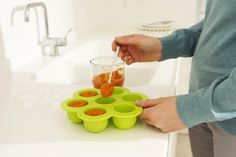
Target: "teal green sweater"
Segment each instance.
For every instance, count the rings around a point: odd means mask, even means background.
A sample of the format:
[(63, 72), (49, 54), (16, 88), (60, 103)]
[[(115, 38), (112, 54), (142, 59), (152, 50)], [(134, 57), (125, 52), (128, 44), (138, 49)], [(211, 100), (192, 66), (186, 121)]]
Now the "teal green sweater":
[(170, 35), (160, 39), (163, 45), (162, 61), (170, 58), (185, 57), (193, 57), (191, 70), (189, 95), (182, 95), (177, 97), (177, 110), (182, 120), (188, 128), (198, 124), (206, 122), (213, 122), (226, 131), (236, 136), (236, 0), (208, 0), (206, 10), (206, 14), (204, 20), (189, 29), (181, 29), (176, 31)]

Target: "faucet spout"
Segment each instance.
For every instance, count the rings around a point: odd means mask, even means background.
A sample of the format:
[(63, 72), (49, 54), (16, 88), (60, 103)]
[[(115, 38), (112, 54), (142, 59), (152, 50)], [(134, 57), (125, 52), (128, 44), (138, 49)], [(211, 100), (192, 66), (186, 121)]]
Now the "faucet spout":
[(41, 7), (43, 8), (44, 16), (44, 29), (45, 31), (44, 38), (48, 38), (49, 37), (49, 33), (48, 20), (47, 9), (46, 5), (42, 2), (38, 2), (36, 3), (30, 3), (26, 5), (24, 14), (24, 18), (25, 22), (29, 22), (29, 13), (31, 8), (37, 7)]
[[(24, 20), (27, 22), (29, 22), (29, 16), (31, 8), (37, 11), (36, 9), (37, 7), (41, 7), (43, 8), (44, 20), (44, 35), (43, 39), (40, 40), (40, 33), (38, 33), (39, 43), (40, 47), (41, 45), (42, 54), (45, 55), (55, 56), (59, 56), (60, 55), (58, 51), (58, 47), (61, 46), (66, 46), (67, 42), (67, 34), (69, 33), (68, 31), (65, 37), (60, 37), (52, 38), (49, 36), (49, 32), (48, 21), (47, 9), (46, 5), (42, 2), (38, 2), (36, 3), (30, 3), (26, 5), (24, 12)], [(39, 29), (39, 24), (37, 20), (37, 26)]]

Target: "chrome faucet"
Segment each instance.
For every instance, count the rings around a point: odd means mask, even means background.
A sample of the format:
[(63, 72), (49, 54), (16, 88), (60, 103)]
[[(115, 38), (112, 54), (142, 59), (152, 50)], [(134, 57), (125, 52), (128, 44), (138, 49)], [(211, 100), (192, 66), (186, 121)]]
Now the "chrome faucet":
[[(55, 38), (53, 38), (49, 37), (48, 17), (47, 13), (47, 9), (46, 5), (42, 2), (38, 2), (36, 3), (30, 3), (26, 5), (24, 12), (24, 18), (25, 22), (29, 22), (29, 16), (30, 10), (31, 8), (42, 7), (44, 12), (44, 35), (43, 39), (40, 40), (39, 43), (41, 46), (43, 56), (44, 55), (48, 55), (49, 54), (51, 56), (58, 56), (60, 55), (58, 49), (59, 46), (66, 46), (67, 44), (67, 35), (71, 30), (71, 29), (66, 33), (65, 37)], [(47, 51), (48, 50), (50, 51)]]

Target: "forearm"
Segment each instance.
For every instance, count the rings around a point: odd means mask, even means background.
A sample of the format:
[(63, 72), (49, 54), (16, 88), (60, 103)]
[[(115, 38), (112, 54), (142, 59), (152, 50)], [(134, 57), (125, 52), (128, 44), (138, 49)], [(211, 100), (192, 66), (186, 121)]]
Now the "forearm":
[(170, 35), (166, 36), (167, 37), (160, 38), (162, 45), (162, 51), (161, 60), (164, 60), (172, 58), (183, 57), (189, 57), (193, 56), (194, 52), (195, 49), (202, 30), (203, 29), (204, 21), (201, 21), (201, 22), (193, 26), (188, 29), (181, 29), (177, 30)]
[(177, 109), (179, 114), (181, 118), (188, 127), (205, 122), (211, 122), (220, 121), (233, 118), (236, 117), (236, 85), (235, 87), (236, 81), (236, 68), (234, 68), (234, 69), (229, 76), (222, 77), (216, 80), (212, 83), (210, 87), (205, 88), (191, 93), (187, 95), (179, 96), (177, 99)]

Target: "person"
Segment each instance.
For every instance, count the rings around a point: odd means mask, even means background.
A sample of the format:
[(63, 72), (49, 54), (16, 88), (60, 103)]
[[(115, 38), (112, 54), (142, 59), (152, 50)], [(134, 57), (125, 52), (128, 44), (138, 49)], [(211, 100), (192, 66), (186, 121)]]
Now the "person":
[(165, 132), (170, 132), (185, 128), (189, 128), (190, 143), (193, 157), (236, 157), (236, 76), (236, 0), (209, 0), (207, 1), (205, 18), (197, 24), (187, 29), (180, 29), (165, 37), (159, 38), (155, 38), (139, 34), (134, 34), (115, 37), (112, 43), (112, 49), (116, 50), (117, 46), (120, 46), (120, 56), (128, 65), (137, 62), (142, 62), (163, 61), (171, 58), (184, 57), (193, 57), (190, 77), (189, 94), (169, 97), (160, 98), (137, 102), (137, 105), (144, 108), (141, 118), (147, 123), (156, 127)]

